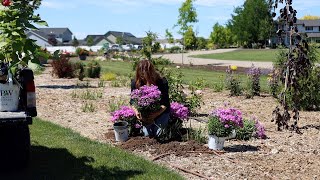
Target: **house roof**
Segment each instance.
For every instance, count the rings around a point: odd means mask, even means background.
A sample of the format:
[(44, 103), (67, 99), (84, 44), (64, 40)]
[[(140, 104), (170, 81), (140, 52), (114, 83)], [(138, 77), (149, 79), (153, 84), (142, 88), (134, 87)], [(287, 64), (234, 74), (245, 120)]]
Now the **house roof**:
[(320, 26), (320, 19), (316, 20), (297, 20), (297, 23), (295, 24), (304, 24), (306, 26)]
[(69, 31), (72, 35), (73, 33), (68, 29), (70, 28), (39, 28), (40, 31), (46, 34), (57, 34), (55, 35), (66, 33), (64, 32)]
[(88, 36), (84, 39), (85, 43), (87, 41), (89, 37), (92, 37), (93, 40), (93, 44), (96, 44), (100, 42), (101, 40), (106, 39), (108, 41), (109, 41), (106, 37), (105, 35), (86, 35)]
[(26, 33), (29, 38), (30, 36), (30, 34), (36, 35), (38, 37), (44, 40), (44, 41), (48, 41), (49, 36), (46, 34), (38, 30), (31, 30)]
[(125, 42), (133, 44), (138, 44), (138, 45), (142, 43), (142, 38), (138, 38), (136, 37), (132, 34), (128, 32), (111, 31), (110, 31), (108, 31), (105, 35), (105, 37), (109, 37), (107, 36), (112, 35), (116, 37), (116, 38), (118, 37), (122, 37)]

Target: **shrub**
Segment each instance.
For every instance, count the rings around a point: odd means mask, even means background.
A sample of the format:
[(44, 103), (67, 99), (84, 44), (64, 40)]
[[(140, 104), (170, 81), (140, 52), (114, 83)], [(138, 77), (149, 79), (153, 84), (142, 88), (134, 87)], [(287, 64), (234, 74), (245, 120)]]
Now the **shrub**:
[(76, 54), (79, 55), (84, 55), (89, 56), (89, 51), (83, 48), (78, 47), (76, 50)]
[(181, 51), (181, 48), (178, 46), (174, 46), (170, 48), (169, 47), (169, 52), (172, 53), (177, 53)]
[(248, 72), (247, 73), (248, 78), (250, 83), (250, 87), (252, 94), (252, 96), (259, 96), (260, 94), (260, 80), (261, 72), (260, 68), (255, 67), (253, 64), (252, 65)]
[(251, 120), (249, 120), (245, 119), (243, 122), (243, 128), (236, 128), (236, 139), (243, 140), (248, 140), (252, 138), (256, 129), (255, 126), (255, 121)]
[(101, 65), (96, 61), (93, 61), (89, 62), (86, 66), (86, 76), (90, 78), (99, 78), (100, 76), (101, 69)]
[(79, 77), (78, 78), (81, 82), (85, 76), (84, 71), (84, 69), (85, 65), (81, 62), (77, 62), (73, 64), (73, 68), (75, 72), (74, 73), (75, 77)]
[(69, 57), (67, 57), (63, 55), (59, 55), (59, 59), (57, 59), (53, 60), (51, 64), (52, 64), (53, 69), (52, 73), (58, 77), (59, 78), (73, 78), (74, 76), (74, 69), (73, 65), (69, 61)]
[(104, 73), (100, 79), (104, 81), (111, 81), (116, 80), (117, 76), (116, 74), (109, 72), (108, 73)]
[(240, 80), (239, 82), (239, 78), (240, 77), (236, 76), (235, 70), (236, 72), (237, 68), (236, 66), (229, 66), (226, 71), (227, 74), (226, 79), (226, 86), (229, 91), (230, 89), (230, 95), (233, 96), (238, 96), (242, 94), (242, 90)]

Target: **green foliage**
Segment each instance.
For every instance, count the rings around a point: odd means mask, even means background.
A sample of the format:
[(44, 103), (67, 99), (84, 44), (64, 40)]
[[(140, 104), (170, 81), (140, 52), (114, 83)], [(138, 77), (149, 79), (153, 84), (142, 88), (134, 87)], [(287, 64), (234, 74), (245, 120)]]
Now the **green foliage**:
[(7, 63), (11, 61), (10, 71), (12, 67), (13, 68), (17, 68), (18, 64), (25, 65), (30, 61), (34, 63), (39, 63), (38, 58), (35, 58), (35, 53), (36, 55), (39, 48), (32, 39), (27, 38), (26, 32), (33, 30), (37, 30), (35, 24), (44, 26), (43, 25), (47, 26), (47, 23), (41, 19), (39, 15), (34, 15), (34, 13), (39, 7), (41, 3), (41, 0), (21, 0), (19, 1), (10, 1), (11, 3), (7, 8), (1, 5), (0, 14), (1, 23), (0, 24), (0, 40), (1, 38), (0, 47), (0, 59)]
[(79, 98), (85, 100), (94, 100), (101, 99), (103, 95), (104, 94), (100, 91), (92, 91), (88, 89), (85, 89), (87, 90), (83, 92), (75, 91), (75, 90), (71, 93), (71, 97), (74, 98)]
[(85, 76), (84, 69), (85, 65), (81, 62), (77, 62), (73, 64), (74, 74), (76, 78), (77, 76), (80, 81), (81, 81), (83, 80)]
[[(318, 52), (313, 43), (309, 46), (308, 55), (311, 63), (311, 67), (308, 71), (309, 77), (303, 76), (299, 76), (297, 80), (297, 84), (296, 86), (299, 90), (295, 96), (293, 96), (293, 88), (288, 88), (288, 92), (286, 94), (287, 98), (286, 99), (287, 103), (290, 108), (293, 108), (294, 98), (299, 99), (300, 103), (298, 104), (298, 108), (304, 110), (320, 110), (320, 103), (319, 99), (320, 95), (319, 90), (320, 85), (319, 68), (315, 64), (318, 60)], [(288, 50), (280, 48), (278, 55), (277, 53), (277, 58), (274, 64), (275, 69), (272, 75), (269, 80), (269, 84), (272, 92), (276, 98), (278, 94), (284, 87), (284, 79), (282, 75), (286, 70), (285, 64), (287, 60), (287, 56)]]
[(185, 32), (184, 37), (184, 44), (186, 49), (194, 49), (196, 48), (196, 44), (197, 40), (194, 32), (192, 27), (189, 27), (187, 31)]
[(59, 59), (57, 59), (53, 60), (51, 64), (53, 69), (52, 72), (52, 74), (57, 76), (59, 78), (73, 78), (75, 75), (75, 70), (73, 64), (69, 61), (69, 57), (67, 57), (64, 55), (59, 55)]
[(98, 78), (100, 77), (101, 67), (100, 63), (98, 61), (94, 61), (94, 60), (90, 62), (86, 65), (85, 70), (86, 68), (86, 77), (93, 78)]
[(119, 97), (112, 96), (108, 101), (108, 112), (113, 112), (120, 109), (121, 106), (128, 105), (126, 104), (130, 101), (129, 100), (121, 96)]
[(166, 29), (165, 34), (166, 32), (165, 36), (168, 41), (168, 43), (174, 43), (174, 39), (172, 33), (168, 31), (170, 30)]
[(210, 116), (209, 118), (208, 125), (208, 131), (209, 135), (214, 135), (218, 137), (227, 137), (231, 134), (232, 130), (232, 128), (225, 128), (223, 124), (220, 121), (218, 117), (214, 116)]
[(92, 46), (94, 42), (94, 40), (92, 36), (90, 36), (88, 37), (86, 42), (88, 46)]
[(74, 36), (72, 43), (72, 46), (76, 47), (79, 46), (79, 42), (77, 38)]
[(230, 29), (221, 25), (218, 24), (220, 23), (216, 23), (213, 27), (213, 32), (211, 32), (210, 37), (210, 41), (219, 48), (224, 48), (228, 47), (233, 44), (233, 36)]
[(256, 130), (255, 123), (255, 121), (251, 120), (244, 119), (243, 122), (243, 128), (238, 127), (234, 130), (236, 130), (236, 139), (243, 140), (250, 140), (253, 136)]
[(92, 102), (86, 102), (81, 108), (83, 112), (91, 112), (91, 113), (96, 111), (96, 109)]
[(118, 76), (116, 79), (116, 80), (111, 81), (111, 87), (129, 87), (130, 85), (130, 79), (126, 76)]
[(207, 87), (208, 87), (208, 85), (207, 81), (203, 78), (198, 78), (194, 81), (190, 81), (189, 85), (189, 89), (192, 90), (202, 90)]
[(165, 127), (160, 129), (162, 130), (159, 132), (159, 136), (156, 138), (161, 142), (175, 141), (174, 140), (180, 141), (182, 137), (181, 128), (182, 130), (183, 125), (181, 120), (177, 120), (173, 121), (170, 121), (168, 125)]
[(101, 80), (106, 81), (111, 81), (116, 80), (117, 76), (115, 73), (107, 72), (109, 73), (104, 73), (100, 78)]
[[(190, 95), (188, 97), (183, 91), (184, 89), (182, 77), (184, 76), (180, 69), (169, 69), (165, 68), (163, 69), (162, 69), (161, 73), (167, 78), (169, 87), (169, 98), (171, 102), (177, 102), (182, 104), (189, 108), (191, 114), (195, 114), (196, 112), (196, 108), (200, 107), (200, 106), (203, 102), (201, 93), (198, 93), (197, 89), (190, 87), (191, 91)], [(201, 85), (202, 83), (200, 78), (200, 82), (196, 81), (195, 82), (196, 85), (203, 86)]]
[(230, 20), (228, 25), (231, 29), (232, 33), (236, 36), (236, 40), (242, 45), (247, 45), (251, 46), (251, 43), (257, 43), (260, 41), (264, 41), (269, 38), (272, 27), (272, 18), (269, 9), (269, 4), (264, 0), (248, 0), (244, 2), (243, 6), (237, 7), (234, 9), (234, 13), (231, 20)]
[(207, 44), (208, 44), (207, 40), (203, 37), (197, 37), (196, 42), (196, 49), (200, 50), (205, 49), (207, 49)]
[(182, 49), (178, 46), (174, 46), (170, 48), (169, 51), (171, 53), (179, 53), (181, 50)]
[(206, 133), (205, 130), (206, 129), (204, 129), (200, 127), (201, 128), (196, 129), (192, 128), (187, 129), (189, 130), (189, 140), (194, 140), (199, 143), (202, 144), (206, 144), (208, 142), (207, 138), (205, 134)]
[(149, 60), (151, 60), (151, 55), (154, 53), (158, 52), (160, 48), (160, 44), (157, 42), (155, 42), (158, 36), (157, 35), (157, 34), (150, 31), (147, 32), (147, 36), (143, 38), (142, 43), (143, 47), (141, 51), (144, 56)]
[(105, 87), (105, 81), (103, 80), (99, 80), (98, 85), (98, 87)]
[(75, 53), (78, 55), (84, 55), (88, 56), (89, 55), (89, 51), (83, 48), (78, 47), (78, 49), (77, 47)]
[(194, 23), (198, 22), (197, 17), (197, 13), (195, 8), (193, 4), (195, 0), (185, 0), (182, 4), (180, 8), (179, 9), (179, 15), (177, 24), (174, 26), (180, 26), (180, 28), (179, 32), (182, 36), (188, 30), (191, 23)]
[(240, 96), (242, 93), (241, 83), (238, 76), (235, 72), (236, 71), (234, 71), (229, 68), (228, 69), (226, 72), (227, 72), (226, 81), (226, 87), (229, 91), (230, 89), (230, 96)]

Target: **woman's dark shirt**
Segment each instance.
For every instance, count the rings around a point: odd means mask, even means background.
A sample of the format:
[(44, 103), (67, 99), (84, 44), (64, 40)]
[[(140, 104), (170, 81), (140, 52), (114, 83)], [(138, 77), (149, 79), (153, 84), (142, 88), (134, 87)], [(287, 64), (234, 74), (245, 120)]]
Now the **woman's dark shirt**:
[[(166, 106), (166, 110), (163, 112), (170, 112), (170, 108), (169, 93), (168, 80), (167, 82), (166, 78), (162, 78), (157, 80), (156, 84), (161, 92), (161, 97), (160, 104)], [(131, 92), (136, 89), (136, 84), (135, 80), (132, 80), (131, 83)], [(131, 98), (130, 102), (131, 106), (133, 104), (132, 100)], [(145, 85), (146, 84), (141, 84), (141, 86)]]

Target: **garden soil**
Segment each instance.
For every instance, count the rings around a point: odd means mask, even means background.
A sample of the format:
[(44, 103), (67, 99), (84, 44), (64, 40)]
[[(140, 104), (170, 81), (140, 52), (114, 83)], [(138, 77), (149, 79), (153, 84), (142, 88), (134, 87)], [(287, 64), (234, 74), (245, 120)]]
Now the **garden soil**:
[[(210, 113), (213, 109), (227, 105), (241, 110), (246, 118), (254, 116), (265, 125), (268, 138), (264, 140), (254, 139), (249, 141), (227, 140), (225, 144), (224, 152), (217, 154), (209, 151), (206, 144), (199, 144), (195, 141), (162, 143), (146, 137), (133, 137), (123, 143), (115, 142), (112, 127), (109, 104), (124, 102), (128, 103), (130, 91), (129, 87), (114, 88), (107, 82), (105, 87), (98, 87), (98, 80), (88, 79), (81, 81), (74, 79), (59, 79), (51, 76), (51, 68), (47, 67), (44, 73), (35, 77), (36, 84), (38, 115), (42, 119), (70, 128), (84, 136), (97, 141), (119, 147), (125, 150), (167, 167), (179, 173), (187, 179), (206, 179), (204, 177), (212, 179), (320, 179), (320, 112), (301, 112), (299, 125), (303, 134), (299, 134), (289, 131), (276, 131), (276, 125), (271, 120), (273, 111), (277, 104), (276, 100), (267, 94), (250, 100), (243, 97), (230, 97), (227, 92), (216, 93), (209, 89), (203, 91), (204, 105), (197, 111), (204, 114)], [(102, 97), (95, 100), (85, 100), (79, 97), (88, 91), (102, 93)], [(189, 120), (183, 126), (204, 129), (207, 124), (194, 120)], [(95, 112), (83, 112), (84, 104), (92, 104)], [(176, 166), (203, 175), (202, 178), (179, 170)]]

